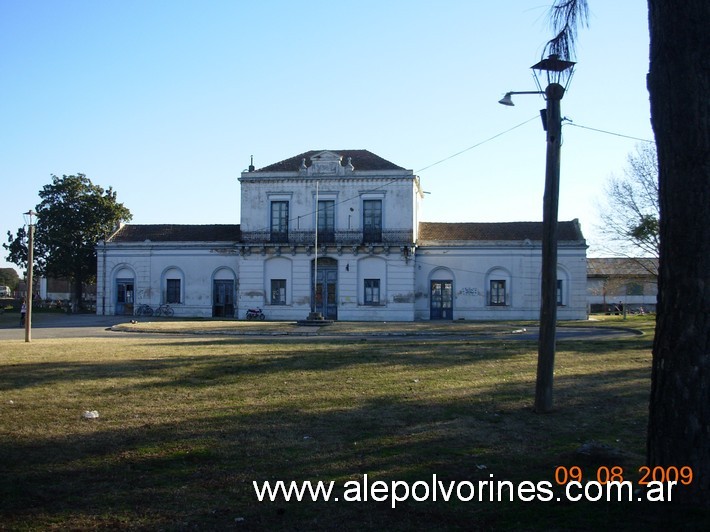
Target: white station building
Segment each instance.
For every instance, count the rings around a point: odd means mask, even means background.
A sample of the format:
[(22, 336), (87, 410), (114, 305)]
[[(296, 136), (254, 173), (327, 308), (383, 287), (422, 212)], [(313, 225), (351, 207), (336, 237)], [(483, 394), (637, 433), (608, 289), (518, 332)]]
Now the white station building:
[[(260, 169), (250, 168), (241, 174), (241, 223), (232, 225), (148, 225), (126, 224), (98, 245), (97, 314), (133, 314), (140, 305), (170, 304), (177, 317), (244, 317), (248, 308), (260, 307), (269, 320), (301, 320), (318, 311), (325, 319), (378, 321), (539, 319), (540, 304), (542, 223), (536, 222), (480, 223), (436, 223), (419, 221), (423, 195), (418, 175), (365, 150), (338, 150), (334, 151), (310, 151)], [(577, 220), (558, 222), (558, 319), (584, 319), (587, 314), (586, 244)]]

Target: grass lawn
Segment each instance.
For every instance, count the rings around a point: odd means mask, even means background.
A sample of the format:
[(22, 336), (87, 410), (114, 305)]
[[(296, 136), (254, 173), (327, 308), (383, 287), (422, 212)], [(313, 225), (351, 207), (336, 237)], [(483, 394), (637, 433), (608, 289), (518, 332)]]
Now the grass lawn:
[[(0, 529), (27, 530), (140, 529), (181, 530), (452, 530), (517, 530), (668, 529), (706, 526), (702, 512), (665, 503), (556, 502), (562, 488), (554, 487), (554, 500), (547, 502), (490, 502), (487, 491), (483, 501), (434, 501), (378, 502), (344, 502), (345, 484), (350, 481), (424, 481), (431, 484), (432, 474), (445, 483), (496, 481), (553, 481), (556, 466), (581, 466), (587, 478), (595, 479), (598, 466), (622, 466), (628, 479), (636, 480), (644, 459), (653, 321), (650, 317), (607, 318), (598, 324), (632, 326), (647, 331), (643, 336), (584, 342), (559, 342), (556, 361), (555, 412), (543, 416), (532, 413), (537, 353), (535, 344), (511, 339), (488, 340), (472, 336), (463, 340), (402, 338), (338, 341), (242, 337), (117, 335), (106, 339), (48, 340), (3, 342), (0, 357)], [(334, 481), (339, 502), (258, 502), (253, 485), (267, 481)], [(578, 452), (591, 441), (599, 444), (591, 455)], [(99, 411), (99, 419), (82, 419), (83, 411)]]

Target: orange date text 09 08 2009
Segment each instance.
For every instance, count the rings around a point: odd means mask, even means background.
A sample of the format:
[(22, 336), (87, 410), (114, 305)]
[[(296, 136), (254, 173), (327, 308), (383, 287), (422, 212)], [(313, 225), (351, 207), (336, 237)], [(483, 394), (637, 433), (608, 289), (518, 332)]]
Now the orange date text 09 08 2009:
[[(670, 466), (665, 467), (661, 466), (650, 467), (648, 466), (642, 466), (637, 469), (640, 476), (638, 483), (641, 485), (646, 485), (650, 482), (678, 482), (683, 485), (688, 485), (692, 483), (693, 477), (693, 469), (689, 466), (680, 466), (682, 467)], [(581, 466), (559, 466), (555, 468), (554, 477), (555, 482), (559, 485), (564, 485), (570, 482), (582, 482), (584, 475)], [(624, 469), (620, 466), (601, 466), (596, 468), (596, 478), (590, 479), (603, 484), (610, 482), (624, 482)]]

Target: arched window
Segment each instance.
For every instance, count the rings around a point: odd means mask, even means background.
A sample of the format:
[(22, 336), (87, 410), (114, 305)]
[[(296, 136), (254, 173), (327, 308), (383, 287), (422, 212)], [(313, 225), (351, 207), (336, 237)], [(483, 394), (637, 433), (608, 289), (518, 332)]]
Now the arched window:
[(292, 271), (292, 261), (283, 257), (276, 257), (267, 260), (264, 265), (265, 271), (264, 279), (265, 283), (265, 291), (267, 295), (266, 302), (271, 305), (285, 305), (290, 304), (291, 299)]
[(377, 306), (386, 305), (387, 301), (386, 280), (387, 275), (386, 270), (387, 264), (385, 259), (378, 257), (368, 257), (359, 260), (357, 265), (358, 271), (358, 298), (362, 305), (366, 305)]
[(162, 302), (170, 304), (177, 304), (184, 303), (184, 276), (182, 271), (174, 266), (165, 270), (162, 276), (162, 280), (161, 284), (162, 290)]
[(509, 271), (501, 267), (490, 269), (486, 276), (487, 305), (492, 306), (510, 306), (512, 302), (511, 295), (511, 275)]
[(569, 305), (569, 276), (568, 272), (564, 269), (558, 266), (557, 271), (557, 276), (556, 299), (558, 306), (565, 306)]

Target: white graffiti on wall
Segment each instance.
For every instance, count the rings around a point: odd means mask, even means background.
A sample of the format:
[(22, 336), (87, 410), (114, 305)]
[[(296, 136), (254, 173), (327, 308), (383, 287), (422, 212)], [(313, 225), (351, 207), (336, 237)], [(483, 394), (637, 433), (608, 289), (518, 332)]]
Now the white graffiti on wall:
[(476, 288), (466, 287), (464, 288), (463, 288), (458, 291), (458, 295), (462, 295), (477, 296), (479, 295), (479, 290)]

